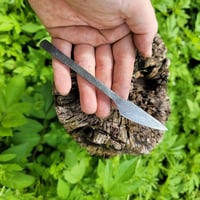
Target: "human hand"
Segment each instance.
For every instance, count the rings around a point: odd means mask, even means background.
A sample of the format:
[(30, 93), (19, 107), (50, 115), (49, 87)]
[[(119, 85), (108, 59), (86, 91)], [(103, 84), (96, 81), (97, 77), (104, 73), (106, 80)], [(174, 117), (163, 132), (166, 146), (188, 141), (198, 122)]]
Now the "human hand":
[[(126, 0), (122, 1), (118, 0), (85, 0), (39, 0), (29, 0), (30, 4), (46, 27), (52, 38), (52, 43), (69, 57), (73, 53), (75, 61), (86, 69), (122, 97), (127, 98), (129, 91), (135, 57), (136, 48), (144, 57), (151, 56), (152, 42), (157, 30), (157, 24), (154, 11), (149, 0)], [(95, 113), (100, 117), (105, 117), (110, 113), (111, 102), (107, 97), (82, 78), (78, 76), (77, 78), (80, 92), (80, 99), (82, 110), (88, 114)], [(63, 95), (68, 93), (71, 87), (70, 72), (68, 68), (53, 58), (54, 79), (57, 90)], [(72, 45), (74, 45), (74, 49), (72, 53)]]

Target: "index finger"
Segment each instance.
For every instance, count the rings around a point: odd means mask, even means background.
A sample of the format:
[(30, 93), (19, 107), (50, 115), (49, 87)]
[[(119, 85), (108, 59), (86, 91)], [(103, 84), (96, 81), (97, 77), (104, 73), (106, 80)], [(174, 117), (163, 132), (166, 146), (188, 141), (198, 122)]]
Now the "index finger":
[[(68, 67), (56, 59), (54, 58), (52, 58), (52, 62), (54, 74), (54, 80), (55, 86), (59, 93), (63, 95), (67, 95), (69, 92), (71, 88), (71, 80), (70, 71), (69, 67)], [(71, 57), (71, 54), (72, 44), (64, 40), (55, 38), (52, 38), (52, 43), (61, 51), (68, 56)]]

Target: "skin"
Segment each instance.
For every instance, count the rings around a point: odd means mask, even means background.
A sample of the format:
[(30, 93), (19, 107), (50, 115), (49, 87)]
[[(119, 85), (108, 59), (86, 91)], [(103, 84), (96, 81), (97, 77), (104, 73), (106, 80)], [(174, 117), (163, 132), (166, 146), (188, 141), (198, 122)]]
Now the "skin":
[[(73, 53), (75, 62), (79, 64), (100, 80), (106, 85), (113, 90), (123, 98), (128, 98), (129, 90), (136, 52), (137, 50), (145, 57), (151, 57), (151, 52), (153, 39), (157, 31), (157, 23), (153, 7), (152, 6), (150, 0), (61, 0), (29, 0), (30, 4), (52, 37), (52, 43), (64, 53), (70, 57)], [(88, 114), (96, 113), (97, 116), (103, 118), (109, 115), (112, 103), (109, 98), (82, 78), (77, 76), (80, 95), (80, 102), (82, 110)], [(71, 88), (70, 70), (60, 62), (53, 58), (52, 63), (54, 71), (54, 79), (57, 90), (63, 95), (68, 94)]]

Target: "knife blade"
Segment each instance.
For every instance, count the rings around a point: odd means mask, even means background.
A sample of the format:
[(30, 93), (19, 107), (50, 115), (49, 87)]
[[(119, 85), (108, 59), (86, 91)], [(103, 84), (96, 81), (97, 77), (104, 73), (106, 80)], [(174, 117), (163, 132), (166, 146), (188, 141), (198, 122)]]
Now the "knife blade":
[(167, 129), (163, 124), (153, 117), (146, 112), (134, 103), (122, 98), (106, 86), (87, 71), (79, 65), (75, 63), (72, 59), (65, 55), (52, 44), (46, 40), (43, 40), (40, 44), (41, 47), (51, 54), (51, 55), (62, 63), (69, 67), (78, 74), (96, 87), (109, 97), (116, 105), (118, 109), (120, 114), (124, 117), (134, 122), (142, 125), (147, 127), (159, 130), (166, 131)]

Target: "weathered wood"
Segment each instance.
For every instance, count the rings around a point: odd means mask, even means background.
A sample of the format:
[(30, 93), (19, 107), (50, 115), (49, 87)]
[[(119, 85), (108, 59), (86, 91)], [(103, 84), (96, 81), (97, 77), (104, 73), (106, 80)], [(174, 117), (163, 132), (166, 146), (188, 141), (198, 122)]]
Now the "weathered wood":
[[(132, 122), (120, 116), (117, 110), (113, 109), (111, 115), (105, 119), (100, 119), (93, 115), (86, 115), (81, 110), (79, 100), (79, 96), (75, 74), (72, 73), (72, 89), (68, 96), (62, 96), (54, 90), (55, 106), (58, 118), (61, 123), (67, 131), (79, 144), (87, 149), (90, 154), (106, 157), (124, 153), (127, 154), (144, 154), (148, 153), (158, 144), (162, 141), (163, 136), (163, 132), (145, 127)], [(157, 35), (154, 40), (153, 47), (153, 57), (144, 60), (140, 55), (137, 56), (132, 79), (129, 100), (132, 101), (163, 123), (165, 123), (168, 117), (170, 112), (169, 99), (167, 95), (167, 85), (169, 61), (166, 56), (166, 48), (161, 38)]]

